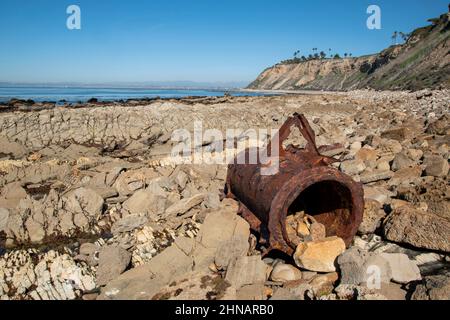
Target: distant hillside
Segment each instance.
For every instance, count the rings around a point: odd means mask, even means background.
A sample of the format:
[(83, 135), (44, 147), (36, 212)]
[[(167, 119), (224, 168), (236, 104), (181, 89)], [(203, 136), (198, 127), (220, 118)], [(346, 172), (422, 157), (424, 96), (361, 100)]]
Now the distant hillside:
[(391, 89), (398, 90), (418, 90), (426, 88), (450, 87), (450, 42), (449, 38), (450, 30), (449, 14), (443, 14), (438, 18), (430, 20), (431, 25), (414, 30), (404, 44), (390, 47), (377, 54), (355, 58), (335, 59), (318, 59), (293, 63), (283, 62), (267, 69), (260, 74), (257, 79), (248, 86), (249, 89), (279, 89), (286, 90), (305, 89), (328, 90), (344, 90), (364, 88), (368, 87), (381, 90)]

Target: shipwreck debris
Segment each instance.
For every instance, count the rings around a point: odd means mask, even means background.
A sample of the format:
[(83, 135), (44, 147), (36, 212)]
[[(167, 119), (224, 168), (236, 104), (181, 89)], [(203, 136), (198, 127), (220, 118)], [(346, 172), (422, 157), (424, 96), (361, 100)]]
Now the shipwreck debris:
[[(301, 212), (312, 217), (326, 228), (326, 237), (339, 236), (349, 246), (358, 229), (361, 222), (364, 208), (364, 201), (362, 184), (355, 181), (350, 177), (330, 165), (338, 160), (321, 154), (322, 151), (329, 151), (340, 146), (325, 146), (317, 148), (315, 141), (315, 134), (304, 115), (296, 113), (284, 123), (275, 139), (279, 138), (279, 168), (278, 173), (271, 175), (261, 175), (261, 169), (264, 165), (258, 156), (257, 164), (239, 164), (237, 160), (239, 156), (229, 165), (226, 186), (227, 197), (237, 199), (240, 203), (240, 215), (249, 222), (252, 229), (259, 234), (259, 242), (266, 247), (266, 254), (272, 250), (279, 250), (291, 256), (294, 252), (298, 244), (290, 234), (288, 225), (289, 221), (288, 216)], [(289, 136), (294, 125), (298, 128), (307, 142), (306, 146), (302, 149), (290, 145), (283, 149), (283, 143)], [(265, 152), (270, 152), (273, 139), (266, 147)], [(244, 151), (246, 158), (249, 158), (250, 148)]]

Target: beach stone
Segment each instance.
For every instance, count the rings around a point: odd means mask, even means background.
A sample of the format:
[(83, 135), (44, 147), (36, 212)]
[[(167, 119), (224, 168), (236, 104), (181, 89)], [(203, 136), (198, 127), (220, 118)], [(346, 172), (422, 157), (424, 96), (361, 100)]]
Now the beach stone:
[(185, 213), (194, 207), (202, 203), (205, 199), (206, 195), (204, 194), (198, 194), (189, 198), (183, 199), (180, 201), (167, 208), (165, 214), (167, 216), (177, 215), (181, 215)]
[(361, 148), (355, 155), (355, 159), (358, 160), (360, 160), (366, 163), (366, 162), (371, 161), (376, 161), (378, 157), (378, 151), (374, 149), (365, 148)]
[(255, 284), (263, 284), (266, 280), (267, 270), (268, 266), (262, 261), (260, 256), (248, 256), (246, 257), (240, 257), (236, 258), (232, 261), (228, 267), (225, 279), (227, 281), (231, 284), (238, 289), (246, 285)]
[(368, 252), (359, 248), (355, 246), (346, 251), (337, 258), (337, 262), (341, 276), (341, 283), (346, 284), (353, 284), (358, 285), (364, 281), (365, 277), (365, 272), (364, 267), (365, 263), (369, 256)]
[(358, 231), (363, 234), (369, 234), (374, 232), (380, 224), (381, 220), (384, 218), (385, 214), (384, 210), (381, 209), (382, 205), (378, 201), (370, 199), (365, 200), (365, 204), (363, 216), (363, 220), (360, 226), (359, 225)]
[(151, 300), (166, 284), (163, 279), (157, 277), (147, 265), (142, 265), (125, 272), (115, 279), (109, 282), (105, 287), (101, 289), (101, 293), (97, 299), (98, 300)]
[(341, 163), (340, 168), (340, 170), (346, 174), (351, 175), (356, 175), (362, 172), (367, 168), (362, 160), (349, 160)]
[(375, 289), (370, 289), (364, 286), (355, 285), (351, 284), (341, 284), (335, 288), (336, 295), (338, 299), (343, 300), (387, 300), (387, 297), (386, 297)]
[(118, 196), (118, 193), (116, 189), (111, 187), (95, 187), (91, 189), (101, 197), (106, 200), (107, 199), (112, 198)]
[(115, 234), (123, 233), (132, 231), (139, 228), (143, 226), (148, 222), (148, 218), (146, 216), (138, 214), (131, 214), (122, 218), (114, 223), (111, 229), (112, 233)]
[(425, 174), (428, 176), (443, 177), (447, 176), (449, 171), (449, 167), (448, 160), (443, 158), (443, 157), (437, 155), (434, 155), (430, 156), (426, 156), (424, 160), (424, 165), (426, 166), (425, 170)]
[(266, 299), (265, 290), (266, 292), (266, 287), (262, 284), (253, 284), (249, 285), (246, 285), (241, 288), (236, 292), (237, 296), (237, 300), (253, 301), (256, 300), (264, 300)]
[[(146, 184), (146, 180), (150, 183), (154, 179), (158, 178), (158, 174), (154, 170), (150, 168), (144, 168), (137, 170), (131, 170), (123, 172), (121, 171), (119, 176), (115, 180), (112, 186), (118, 191), (121, 196), (129, 196), (136, 192), (136, 191), (144, 188)], [(117, 171), (113, 173), (116, 174), (120, 168), (117, 168)], [(106, 179), (108, 181), (108, 175)]]
[(271, 273), (270, 277), (272, 281), (278, 282), (282, 282), (293, 281), (298, 280), (302, 278), (302, 272), (298, 269), (295, 267), (291, 265), (282, 263), (277, 263), (279, 264), (276, 264)]
[(236, 254), (236, 251), (227, 249), (222, 251), (219, 249), (226, 243), (235, 238), (240, 239), (237, 241), (242, 241), (240, 244), (245, 245), (243, 239), (248, 239), (250, 236), (250, 227), (247, 221), (237, 215), (237, 207), (233, 206), (221, 206), (221, 208), (216, 211), (209, 213), (206, 217), (202, 226), (201, 226), (196, 239), (196, 247), (193, 254), (196, 269), (201, 269), (208, 268), (214, 261), (217, 253), (221, 265), (222, 263), (234, 254)]
[(411, 136), (412, 132), (411, 133), (411, 129), (404, 127), (400, 127), (402, 128), (397, 128), (385, 131), (381, 133), (381, 137), (386, 139), (390, 139), (400, 141), (400, 142)]
[(106, 174), (105, 179), (105, 185), (110, 187), (114, 184), (116, 180), (122, 172), (123, 170), (124, 172), (125, 168), (118, 166), (120, 167), (115, 167), (113, 168)]
[(360, 176), (360, 182), (365, 184), (382, 180), (387, 180), (391, 178), (394, 174), (393, 172), (389, 171), (375, 171), (371, 172), (366, 172), (361, 175)]
[(206, 199), (204, 203), (205, 207), (211, 209), (218, 209), (220, 206), (220, 197), (218, 193), (209, 192), (206, 197)]
[(391, 272), (389, 264), (383, 257), (378, 254), (369, 252), (360, 248), (355, 246), (346, 251), (338, 257), (337, 262), (341, 275), (340, 284), (362, 285), (366, 285), (375, 270), (380, 272), (379, 277), (381, 283), (389, 283), (391, 279)]
[(131, 254), (125, 250), (118, 246), (109, 246), (102, 248), (99, 252), (99, 263), (98, 265), (96, 282), (99, 286), (105, 285), (112, 280), (116, 278), (125, 271), (131, 260)]
[(407, 168), (412, 166), (416, 163), (410, 159), (404, 152), (399, 152), (401, 153), (396, 154), (393, 161), (391, 166), (391, 170), (395, 172), (401, 169)]
[(192, 258), (187, 256), (182, 250), (175, 245), (172, 245), (153, 258), (147, 263), (125, 272), (115, 279), (109, 282), (102, 290), (98, 300), (149, 300), (153, 299), (155, 295), (159, 293), (161, 289), (168, 285), (172, 282), (192, 272), (193, 262)]
[(310, 233), (308, 238), (309, 238), (313, 241), (317, 241), (326, 238), (326, 229), (324, 225), (315, 221), (311, 224), (310, 229)]
[(402, 151), (403, 148), (400, 142), (396, 140), (389, 139), (385, 139), (383, 138), (378, 148), (380, 152), (380, 156), (389, 155), (393, 155)]
[(238, 235), (225, 242), (217, 249), (214, 260), (216, 267), (220, 270), (225, 270), (228, 266), (230, 262), (238, 257), (245, 256), (249, 249), (249, 244), (248, 237)]
[(412, 300), (450, 300), (450, 274), (448, 273), (444, 275), (440, 275), (428, 276), (423, 279), (422, 283), (417, 286), (414, 292), (411, 297)]
[(450, 222), (446, 219), (432, 213), (420, 211), (408, 206), (403, 206), (394, 210), (385, 220), (383, 224), (384, 235), (387, 239), (395, 242), (406, 243), (419, 248), (423, 248), (433, 250), (438, 250), (446, 252), (450, 252), (450, 242), (447, 240), (450, 239)]
[(175, 177), (175, 181), (181, 190), (184, 190), (189, 179), (188, 175), (184, 172), (183, 171), (179, 171)]
[(0, 208), (0, 231), (4, 231), (6, 228), (8, 224), (8, 221), (10, 213), (8, 209), (4, 208)]
[(104, 201), (102, 197), (101, 197), (91, 189), (83, 188), (79, 188), (73, 192), (67, 197), (66, 206), (66, 210), (73, 213), (87, 215), (91, 217), (97, 217), (101, 215), (103, 211)]
[(95, 252), (98, 252), (100, 248), (98, 245), (91, 243), (84, 243), (80, 245), (80, 247), (79, 251), (81, 255), (84, 255), (89, 256), (95, 254)]
[(201, 272), (196, 273), (189, 273), (183, 276), (162, 288), (151, 300), (177, 300), (190, 301), (197, 300), (236, 300), (237, 296), (236, 289), (232, 286), (219, 275), (217, 274), (205, 274)]
[(341, 238), (333, 236), (335, 237), (329, 237), (322, 240), (304, 243), (299, 244), (294, 254), (294, 260), (297, 266), (311, 271), (322, 272), (332, 272), (336, 271), (334, 263), (337, 257), (345, 251), (346, 247), (344, 242)]
[(371, 199), (377, 201), (381, 204), (386, 204), (390, 202), (390, 197), (393, 196), (392, 192), (384, 188), (380, 187), (378, 187), (364, 186), (364, 196), (365, 200)]
[(376, 163), (376, 167), (377, 171), (388, 171), (392, 168), (391, 167), (388, 161), (383, 161), (385, 160), (381, 161), (381, 160)]
[(434, 122), (428, 125), (427, 130), (426, 128), (426, 133), (432, 134), (443, 135), (447, 134), (450, 129), (450, 116), (446, 112), (443, 116)]
[(28, 152), (26, 147), (25, 147), (21, 144), (17, 142), (11, 141), (9, 141), (6, 137), (0, 136), (0, 154), (4, 154), (9, 155), (14, 159), (18, 159), (23, 157)]
[(312, 290), (316, 298), (319, 298), (326, 295), (331, 294), (334, 288), (334, 284), (338, 281), (339, 277), (339, 276), (337, 272), (331, 272), (333, 273), (321, 274), (320, 274), (311, 279), (308, 284), (312, 287)]
[(412, 281), (417, 281), (422, 279), (419, 268), (414, 262), (410, 260), (406, 254), (398, 253), (381, 253), (381, 255), (389, 264), (391, 270), (392, 280), (397, 283), (404, 284), (408, 283)]
[(191, 255), (195, 245), (195, 240), (191, 238), (183, 236), (178, 236), (180, 237), (175, 238), (174, 244), (181, 250), (183, 251), (185, 255), (189, 256)]
[(413, 167), (408, 167), (397, 170), (393, 175), (390, 181), (389, 180), (389, 185), (398, 185), (403, 184), (407, 185), (415, 182), (421, 177), (422, 173), (422, 168), (419, 166), (411, 166)]
[(193, 265), (193, 259), (189, 256), (184, 253), (182, 249), (175, 245), (172, 245), (164, 250), (159, 254), (152, 258), (146, 265), (152, 272), (154, 274), (161, 279), (167, 284), (188, 273), (192, 271)]
[(31, 217), (29, 217), (25, 223), (25, 227), (28, 233), (29, 237), (31, 243), (36, 244), (40, 243), (44, 239), (46, 234), (44, 228), (42, 224), (36, 221)]
[(156, 194), (148, 190), (139, 190), (132, 195), (128, 200), (123, 203), (123, 209), (129, 212), (129, 214), (144, 214), (152, 218), (156, 219), (157, 216), (163, 214), (166, 206), (167, 200), (164, 194)]
[(407, 152), (408, 157), (414, 161), (417, 162), (421, 159), (423, 155), (423, 151), (419, 149), (408, 149)]

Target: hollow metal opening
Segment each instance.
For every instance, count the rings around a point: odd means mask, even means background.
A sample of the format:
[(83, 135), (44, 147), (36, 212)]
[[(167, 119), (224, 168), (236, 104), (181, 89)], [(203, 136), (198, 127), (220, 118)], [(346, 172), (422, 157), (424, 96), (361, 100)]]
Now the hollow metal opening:
[(339, 236), (346, 239), (351, 231), (352, 214), (352, 199), (350, 190), (344, 185), (335, 181), (322, 181), (312, 185), (304, 190), (293, 202), (288, 209), (288, 215), (295, 214), (302, 211), (307, 215), (313, 216), (319, 222), (326, 226), (326, 236)]

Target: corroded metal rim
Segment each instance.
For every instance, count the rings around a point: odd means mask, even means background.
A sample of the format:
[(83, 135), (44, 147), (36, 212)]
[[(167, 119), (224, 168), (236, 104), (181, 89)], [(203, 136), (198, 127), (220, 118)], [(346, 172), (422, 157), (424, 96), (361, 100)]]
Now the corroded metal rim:
[(295, 251), (295, 246), (290, 242), (286, 232), (286, 220), (289, 208), (292, 204), (300, 195), (304, 191), (309, 187), (320, 182), (335, 182), (348, 189), (351, 196), (351, 204), (348, 225), (344, 234), (336, 234), (345, 240), (346, 246), (349, 246), (362, 220), (364, 207), (363, 200), (363, 189), (361, 184), (355, 182), (348, 176), (330, 167), (319, 167), (314, 168), (307, 172), (301, 172), (293, 177), (283, 185), (276, 197), (273, 200), (271, 209), (269, 215), (269, 222), (268, 227), (270, 231), (270, 249), (275, 249), (280, 250), (290, 255)]

